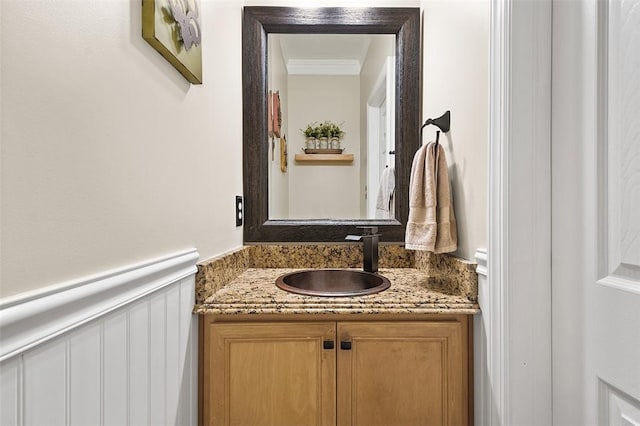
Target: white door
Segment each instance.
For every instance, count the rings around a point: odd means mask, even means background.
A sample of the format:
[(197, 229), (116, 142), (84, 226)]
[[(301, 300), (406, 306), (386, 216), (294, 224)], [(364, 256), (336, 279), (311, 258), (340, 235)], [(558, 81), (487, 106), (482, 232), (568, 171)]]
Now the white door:
[(553, 414), (554, 425), (640, 425), (640, 0), (580, 1), (555, 1), (553, 5), (552, 132), (552, 291)]

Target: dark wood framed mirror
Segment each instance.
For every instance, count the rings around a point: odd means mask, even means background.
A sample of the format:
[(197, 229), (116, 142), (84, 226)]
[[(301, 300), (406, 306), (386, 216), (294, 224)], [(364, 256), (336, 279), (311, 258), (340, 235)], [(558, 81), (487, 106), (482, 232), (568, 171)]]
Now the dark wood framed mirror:
[[(378, 226), (382, 242), (403, 242), (408, 213), (408, 191), (412, 158), (420, 144), (419, 138), (421, 89), (420, 84), (420, 8), (299, 8), (254, 6), (244, 8), (243, 24), (243, 169), (244, 211), (244, 243), (279, 242), (331, 242), (344, 241), (345, 235), (356, 233), (355, 226)], [(395, 219), (363, 219), (333, 220), (329, 219), (277, 220), (269, 219), (268, 172), (269, 150), (268, 138), (267, 107), (268, 88), (267, 81), (267, 39), (269, 33), (290, 34), (390, 34), (396, 35), (395, 56), (395, 163), (396, 180), (395, 201)]]

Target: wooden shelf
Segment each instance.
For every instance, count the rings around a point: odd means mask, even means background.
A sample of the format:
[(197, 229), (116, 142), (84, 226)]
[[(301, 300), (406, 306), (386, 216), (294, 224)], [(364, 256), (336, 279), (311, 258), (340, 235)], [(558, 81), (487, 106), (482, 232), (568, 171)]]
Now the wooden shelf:
[(354, 154), (295, 154), (295, 161), (300, 162), (353, 162), (354, 158)]

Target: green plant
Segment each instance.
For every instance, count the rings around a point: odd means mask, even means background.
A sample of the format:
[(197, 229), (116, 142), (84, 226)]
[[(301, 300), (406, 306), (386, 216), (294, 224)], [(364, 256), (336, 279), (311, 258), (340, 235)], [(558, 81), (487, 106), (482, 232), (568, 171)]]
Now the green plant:
[(330, 130), (331, 126), (331, 123), (327, 121), (323, 121), (318, 127), (319, 133), (319, 137), (321, 138), (325, 137), (329, 137)]
[(331, 122), (328, 131), (329, 135), (327, 136), (330, 138), (336, 138), (340, 139), (344, 136), (345, 132), (341, 129), (340, 125), (335, 124)]
[(306, 138), (310, 137), (317, 138), (325, 137), (330, 138), (342, 138), (345, 133), (340, 126), (332, 122), (327, 120), (322, 122), (319, 125), (315, 122), (308, 124), (305, 129), (301, 129), (302, 133)]
[(315, 122), (307, 125), (305, 129), (301, 129), (302, 132), (306, 139), (307, 138), (318, 138), (319, 136), (319, 130), (318, 126), (314, 125), (316, 124)]

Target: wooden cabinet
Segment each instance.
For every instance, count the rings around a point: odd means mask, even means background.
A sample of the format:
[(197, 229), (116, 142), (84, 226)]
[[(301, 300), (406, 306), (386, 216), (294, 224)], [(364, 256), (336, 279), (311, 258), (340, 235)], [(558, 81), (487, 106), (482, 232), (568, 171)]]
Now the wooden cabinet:
[(231, 322), (201, 321), (201, 424), (206, 425), (405, 425), (471, 425), (469, 350), (469, 317), (461, 315), (426, 321), (371, 321)]
[(338, 425), (467, 425), (469, 417), (468, 402), (468, 361), (465, 329), (460, 321), (446, 322), (397, 322), (337, 323), (339, 342), (350, 342), (351, 350), (337, 350), (338, 366), (337, 371)]
[(324, 349), (324, 341), (333, 342), (335, 338), (335, 323), (327, 322), (305, 323), (212, 323), (205, 332), (203, 371), (203, 425), (335, 425), (335, 380), (336, 368), (335, 349)]

